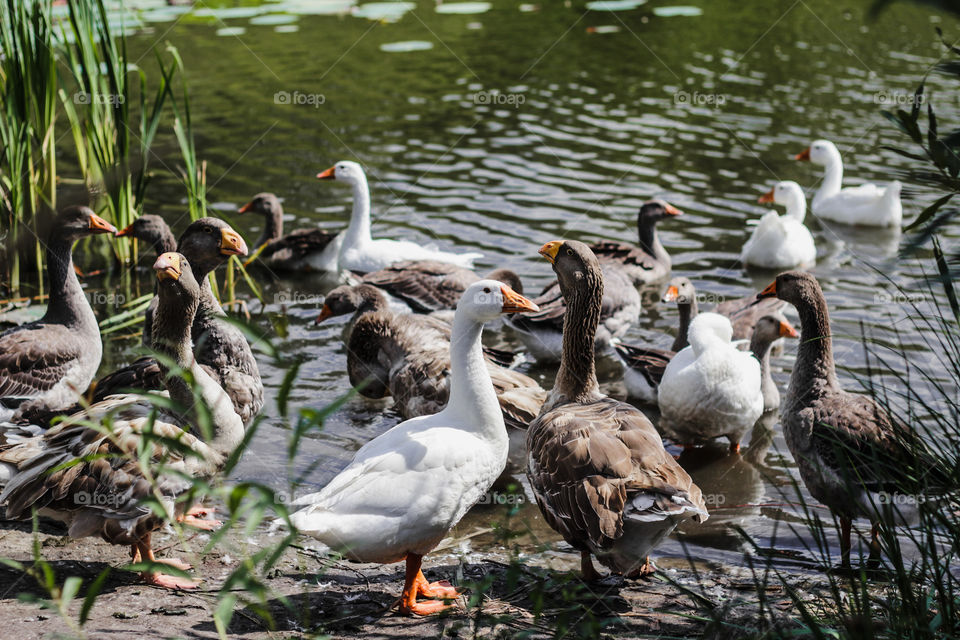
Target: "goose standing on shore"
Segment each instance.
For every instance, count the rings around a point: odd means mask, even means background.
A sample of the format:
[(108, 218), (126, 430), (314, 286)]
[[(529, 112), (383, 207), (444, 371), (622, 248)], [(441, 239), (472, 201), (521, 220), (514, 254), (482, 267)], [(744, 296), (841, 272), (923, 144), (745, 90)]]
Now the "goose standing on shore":
[(800, 186), (794, 181), (780, 181), (769, 192), (759, 198), (759, 203), (775, 203), (786, 207), (786, 213), (781, 216), (772, 210), (766, 213), (760, 220), (741, 252), (741, 260), (745, 265), (771, 269), (783, 269), (812, 265), (816, 260), (816, 249), (812, 234), (803, 223), (806, 211), (806, 199)]
[(869, 183), (853, 187), (843, 188), (843, 164), (840, 152), (834, 144), (827, 140), (816, 140), (806, 149), (795, 156), (796, 160), (812, 162), (825, 167), (825, 175), (819, 189), (813, 199), (811, 208), (814, 214), (822, 218), (849, 225), (875, 226), (879, 227), (900, 226), (902, 222), (902, 206), (900, 198), (902, 184), (898, 181), (894, 181), (883, 187)]
[[(165, 522), (144, 499), (160, 497), (165, 513), (194, 526), (209, 529), (220, 523), (195, 518), (188, 501), (177, 500), (193, 487), (187, 478), (211, 479), (243, 439), (244, 426), (224, 391), (197, 363), (192, 351), (191, 328), (200, 298), (200, 286), (182, 254), (163, 253), (154, 265), (159, 283), (157, 312), (154, 319), (154, 346), (194, 379), (191, 387), (179, 373), (164, 376), (169, 396), (182, 416), (158, 409), (141, 397), (114, 396), (64, 420), (44, 434), (3, 450), (4, 463), (17, 462), (17, 470), (0, 496), (0, 503), (6, 503), (8, 519), (29, 518), (35, 508), (40, 515), (65, 522), (70, 537), (100, 536), (109, 543), (130, 545), (133, 562), (166, 563), (179, 569), (190, 568), (177, 560), (159, 560), (154, 557), (150, 536)], [(147, 583), (170, 588), (193, 588), (197, 582), (151, 570), (140, 574)], [(201, 424), (194, 408), (199, 403), (194, 390), (200, 393), (199, 401), (209, 412), (212, 438), (206, 443), (190, 432), (190, 426)], [(197, 455), (183, 456), (183, 449), (169, 449), (163, 442), (176, 441)], [(161, 474), (140, 467), (146, 459), (152, 465), (163, 465)], [(91, 422), (101, 423), (109, 418), (110, 430), (86, 426)], [(146, 439), (142, 435), (147, 429), (154, 435)]]
[(54, 220), (47, 244), (47, 276), (49, 297), (47, 310), (41, 319), (8, 330), (0, 334), (0, 420), (9, 420), (24, 411), (60, 410), (72, 406), (87, 389), (100, 364), (102, 353), (102, 343), (98, 323), (76, 275), (72, 257), (73, 246), (79, 239), (96, 234), (116, 234), (117, 229), (83, 205), (66, 207)]
[(763, 413), (764, 401), (761, 389), (761, 365), (753, 355), (739, 350), (731, 341), (733, 330), (728, 318), (714, 313), (701, 313), (690, 324), (690, 345), (676, 354), (666, 367), (658, 389), (658, 402), (661, 412), (661, 431), (683, 446), (702, 444), (717, 437), (728, 437), (732, 454), (739, 452), (741, 439)]
[(599, 390), (594, 363), (594, 337), (600, 317), (604, 283), (600, 265), (586, 244), (574, 241), (555, 241), (545, 244), (539, 251), (552, 264), (566, 302), (563, 342), (563, 353), (555, 385), (536, 420), (529, 425), (527, 435), (527, 475), (545, 521), (581, 554), (582, 576), (589, 581), (598, 578), (591, 554), (617, 574), (633, 577), (654, 572), (648, 553), (683, 520), (692, 519), (702, 523), (708, 516), (701, 492), (688, 475), (664, 449), (661, 438), (649, 420), (634, 406), (604, 396)]
[(797, 357), (781, 412), (781, 420), (787, 445), (797, 463), (802, 480), (812, 496), (827, 506), (839, 518), (842, 566), (849, 567), (850, 561), (852, 520), (857, 517), (867, 517), (873, 525), (870, 558), (874, 563), (880, 559), (879, 528), (882, 521), (892, 525), (913, 522), (927, 487), (920, 486), (922, 480), (941, 490), (950, 486), (949, 474), (940, 468), (921, 439), (910, 427), (891, 416), (870, 397), (849, 393), (841, 388), (835, 369), (828, 307), (819, 283), (812, 275), (802, 272), (786, 272), (757, 295), (758, 299), (776, 297), (793, 305), (800, 316), (801, 332)]
[(274, 271), (309, 271), (332, 272), (337, 271), (338, 256), (344, 233), (330, 231), (318, 228), (295, 230), (286, 235), (283, 234), (283, 208), (278, 198), (272, 193), (265, 192), (256, 195), (246, 204), (237, 210), (239, 214), (250, 212), (258, 214), (264, 219), (264, 226), (248, 264), (254, 260)]
[[(346, 337), (347, 369), (351, 385), (356, 387), (365, 382), (358, 392), (365, 397), (377, 399), (391, 396), (400, 415), (406, 419), (438, 412), (447, 404), (451, 388), (451, 368), (450, 353), (451, 325), (432, 316), (394, 313), (388, 309), (388, 301), (380, 290), (370, 285), (362, 284), (355, 286), (340, 286), (329, 293), (317, 321), (322, 322), (330, 317), (354, 312)], [(484, 349), (484, 359), (507, 425), (523, 429), (538, 413), (547, 394), (534, 379), (499, 365)]]
[[(200, 283), (200, 301), (191, 332), (195, 345), (198, 364), (225, 390), (245, 424), (249, 424), (263, 407), (263, 387), (255, 357), (245, 335), (238, 328), (224, 320), (226, 315), (214, 295), (207, 275), (234, 255), (243, 256), (248, 253), (244, 239), (224, 221), (209, 217), (196, 220), (186, 228), (179, 241), (180, 250), (189, 262), (195, 279)], [(143, 357), (97, 381), (93, 400), (101, 400), (112, 394), (131, 389), (164, 389), (161, 370), (155, 358)], [(153, 316), (160, 297), (155, 297), (147, 311), (144, 330), (144, 345), (152, 348), (152, 337), (146, 326), (153, 327)]]
[(338, 269), (366, 273), (384, 268), (396, 262), (411, 260), (433, 260), (450, 263), (464, 267), (471, 267), (474, 260), (482, 257), (481, 253), (455, 253), (445, 252), (415, 242), (385, 239), (372, 239), (371, 231), (370, 195), (366, 176), (361, 166), (353, 161), (340, 161), (334, 166), (318, 174), (317, 178), (321, 180), (334, 180), (348, 184), (352, 188), (353, 202), (349, 225), (344, 234), (338, 257)]
[[(536, 309), (532, 303), (499, 282), (485, 279), (469, 286), (457, 307), (450, 344), (451, 378), (449, 403), (440, 413), (407, 420), (367, 443), (357, 452), (350, 464), (319, 492), (299, 499), (296, 504), (305, 506), (289, 518), (299, 531), (311, 536), (353, 561), (386, 564), (406, 560), (405, 583), (398, 610), (403, 614), (429, 615), (450, 608), (439, 599), (455, 599), (460, 592), (446, 583), (428, 583), (421, 570), (423, 556), (431, 551), (491, 486), (507, 464), (508, 436), (483, 356), (481, 338), (483, 325), (502, 314)], [(420, 595), (432, 600), (417, 601)]]

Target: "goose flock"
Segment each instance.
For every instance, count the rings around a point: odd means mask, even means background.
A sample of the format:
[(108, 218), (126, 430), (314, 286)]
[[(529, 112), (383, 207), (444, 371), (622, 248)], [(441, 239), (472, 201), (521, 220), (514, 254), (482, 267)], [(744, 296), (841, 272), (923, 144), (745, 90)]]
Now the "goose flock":
[[(910, 521), (909, 515), (884, 521), (875, 506), (879, 492), (909, 492), (909, 469), (928, 462), (917, 436), (868, 397), (843, 391), (834, 370), (828, 307), (817, 279), (804, 270), (817, 260), (813, 237), (804, 225), (806, 198), (796, 182), (779, 182), (759, 200), (786, 207), (784, 216), (770, 211), (750, 230), (743, 249), (742, 263), (782, 271), (764, 291), (699, 312), (694, 282), (671, 274), (671, 261), (656, 228), (683, 213), (662, 199), (648, 201), (637, 212), (637, 243), (559, 239), (530, 250), (550, 263), (557, 279), (536, 296), (524, 297), (521, 276), (501, 268), (482, 278), (471, 267), (481, 255), (373, 237), (368, 182), (360, 164), (342, 160), (316, 177), (349, 185), (354, 205), (343, 232), (304, 228), (284, 234), (281, 200), (261, 192), (238, 211), (263, 217), (263, 232), (251, 251), (237, 232), (215, 217), (195, 220), (176, 238), (161, 217), (145, 215), (120, 232), (85, 206), (61, 211), (48, 241), (49, 308), (41, 319), (0, 334), (0, 417), (6, 426), (0, 451), (1, 500), (9, 518), (29, 518), (33, 512), (65, 522), (71, 536), (95, 536), (130, 547), (132, 558), (184, 566), (177, 560), (155, 560), (150, 536), (166, 520), (142, 498), (159, 495), (167, 518), (205, 529), (219, 525), (204, 508), (191, 504), (184, 475), (213, 480), (243, 440), (244, 429), (263, 408), (264, 390), (253, 353), (244, 335), (226, 320), (206, 277), (233, 256), (246, 258), (248, 266), (278, 272), (326, 271), (344, 275), (347, 283), (328, 293), (316, 322), (347, 315), (345, 382), (370, 399), (390, 396), (403, 421), (358, 449), (350, 463), (320, 491), (297, 499), (290, 521), (300, 531), (354, 562), (407, 563), (400, 613), (426, 615), (447, 609), (460, 592), (448, 583), (428, 583), (421, 562), (505, 471), (512, 433), (525, 433), (521, 463), (542, 517), (580, 554), (583, 578), (598, 579), (594, 559), (616, 575), (635, 578), (655, 571), (649, 554), (677, 525), (709, 518), (705, 493), (664, 446), (664, 438), (684, 448), (724, 437), (737, 456), (742, 438), (763, 416), (780, 410), (783, 432), (809, 492), (840, 518), (842, 562), (849, 567), (852, 519), (865, 516), (874, 525), (871, 558), (878, 552), (877, 527)], [(144, 321), (144, 344), (154, 352), (94, 382), (103, 349), (94, 315), (72, 266), (71, 250), (78, 239), (101, 232), (138, 240), (153, 248), (156, 294)], [(901, 224), (900, 185), (843, 187), (841, 156), (833, 144), (820, 139), (796, 157), (824, 166), (827, 175), (812, 202), (813, 214), (848, 224), (886, 226)], [(680, 323), (671, 350), (623, 343), (622, 338), (641, 313), (639, 289), (664, 286), (661, 301), (677, 305)], [(534, 358), (557, 370), (552, 390), (512, 368), (516, 355), (482, 345), (483, 328), (505, 326)], [(595, 355), (608, 350), (621, 359), (627, 393), (637, 404), (660, 407), (657, 425), (638, 406), (604, 395), (597, 381)], [(783, 313), (790, 306), (800, 318), (798, 357), (782, 403), (770, 369), (771, 345), (799, 335)], [(191, 588), (197, 582), (151, 570), (142, 579), (165, 588)], [(169, 396), (159, 410), (138, 389)], [(143, 467), (163, 462), (159, 476)]]

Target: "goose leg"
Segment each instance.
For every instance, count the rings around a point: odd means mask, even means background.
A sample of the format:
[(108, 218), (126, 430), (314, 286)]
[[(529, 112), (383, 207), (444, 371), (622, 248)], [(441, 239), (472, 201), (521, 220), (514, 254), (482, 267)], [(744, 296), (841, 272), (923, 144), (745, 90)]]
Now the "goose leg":
[(591, 554), (587, 551), (581, 551), (581, 571), (583, 580), (587, 582), (594, 582), (599, 581), (602, 577), (593, 565)]
[(841, 529), (840, 533), (841, 559), (841, 567), (850, 567), (851, 539), (851, 535), (852, 519), (841, 517), (840, 520)]
[[(158, 572), (141, 572), (141, 577), (146, 583), (172, 589), (189, 589), (196, 588), (201, 581), (168, 575)], [(150, 534), (148, 534), (136, 543), (137, 552), (142, 560), (161, 563), (185, 570), (190, 567), (176, 560), (159, 560), (154, 557), (150, 543)]]
[(423, 583), (427, 580), (421, 574), (422, 556), (415, 554), (407, 554), (406, 561), (405, 583), (399, 606), (399, 612), (403, 615), (431, 615), (451, 608), (454, 605), (449, 605), (437, 600), (417, 601), (418, 589), (418, 578), (423, 578)]
[(870, 554), (868, 558), (868, 567), (875, 567), (879, 566), (881, 559), (881, 547), (879, 539), (880, 527), (880, 523), (873, 523), (871, 533)]
[(739, 441), (734, 442), (732, 439), (731, 441), (729, 450), (731, 454), (739, 454), (741, 446)]

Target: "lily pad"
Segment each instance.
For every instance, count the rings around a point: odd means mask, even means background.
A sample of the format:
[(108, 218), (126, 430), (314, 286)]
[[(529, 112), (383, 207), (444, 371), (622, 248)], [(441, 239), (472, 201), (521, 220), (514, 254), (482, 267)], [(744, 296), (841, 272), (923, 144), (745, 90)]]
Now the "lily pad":
[(701, 8), (694, 6), (668, 6), (666, 7), (657, 7), (652, 10), (655, 16), (662, 17), (691, 16), (699, 16), (703, 14), (703, 10)]
[(389, 43), (380, 45), (380, 50), (386, 52), (409, 52), (427, 50), (431, 49), (435, 46), (432, 42), (426, 41), (403, 41), (399, 42)]
[(585, 5), (588, 10), (599, 11), (622, 11), (631, 10), (646, 4), (647, 0), (594, 0)]
[(492, 5), (488, 2), (456, 2), (458, 3), (441, 4), (436, 7), (437, 14), (477, 14), (489, 11)]

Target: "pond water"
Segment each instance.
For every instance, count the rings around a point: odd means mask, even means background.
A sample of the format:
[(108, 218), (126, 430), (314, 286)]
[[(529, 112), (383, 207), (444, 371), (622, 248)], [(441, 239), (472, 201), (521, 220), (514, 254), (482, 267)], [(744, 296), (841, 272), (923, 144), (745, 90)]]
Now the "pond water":
[[(565, 3), (377, 3), (355, 6), (348, 0), (295, 0), (279, 3), (222, 5), (192, 10), (144, 1), (129, 44), (148, 72), (152, 67), (150, 45), (169, 41), (178, 47), (188, 70), (194, 128), (215, 208), (251, 241), (260, 234), (260, 222), (233, 212), (259, 190), (282, 196), (289, 229), (314, 225), (337, 229), (348, 221), (349, 190), (313, 177), (342, 158), (360, 161), (371, 181), (375, 236), (408, 239), (485, 253), (478, 271), (508, 266), (522, 275), (527, 291), (537, 291), (554, 276), (536, 248), (556, 237), (634, 239), (638, 205), (652, 196), (664, 197), (687, 214), (661, 226), (661, 239), (673, 257), (674, 273), (691, 277), (704, 297), (702, 305), (758, 291), (772, 274), (745, 272), (737, 260), (750, 221), (766, 210), (755, 201), (779, 179), (794, 179), (811, 192), (821, 177), (815, 167), (792, 160), (814, 137), (834, 140), (844, 154), (847, 182), (888, 181), (904, 160), (878, 146), (905, 142), (881, 117), (879, 109), (900, 106), (941, 52), (933, 28), (960, 34), (958, 21), (902, 2), (869, 21), (869, 2), (772, 2), (760, 0)], [(739, 525), (792, 568), (810, 569), (813, 558), (784, 526), (798, 521), (791, 484), (799, 479), (776, 420), (755, 430), (740, 458), (711, 448), (681, 459), (712, 502), (713, 518), (676, 534), (656, 551), (659, 557), (682, 557), (686, 550), (705, 560), (742, 564), (743, 542), (729, 526)], [(844, 385), (860, 389), (867, 370), (860, 328), (881, 346), (903, 341), (911, 359), (936, 362), (902, 302), (878, 275), (916, 291), (926, 263), (897, 258), (897, 234), (838, 227), (807, 217), (818, 244), (817, 274), (826, 291), (834, 322), (835, 347)], [(285, 356), (306, 358), (290, 398), (291, 406), (323, 407), (348, 391), (340, 322), (312, 325), (330, 281), (307, 275), (263, 282), (266, 308), (252, 301), (253, 324), (272, 338)], [(314, 465), (308, 490), (324, 485), (361, 445), (399, 421), (385, 403), (352, 398), (301, 446), (294, 471)], [(285, 372), (263, 357), (260, 365), (270, 397), (265, 420), (241, 465), (238, 476), (286, 487), (286, 430), (272, 400)], [(651, 289), (628, 342), (669, 345), (676, 323), (676, 308), (658, 303), (660, 289)], [(173, 176), (161, 174), (151, 186), (147, 210), (165, 216), (179, 232), (186, 224), (183, 188)], [(504, 514), (504, 505), (478, 506), (458, 528), (461, 535), (479, 532)], [(617, 362), (605, 356), (599, 366), (603, 390), (621, 398), (624, 391)], [(935, 77), (932, 84), (940, 119), (957, 122), (957, 103)], [(535, 505), (524, 504), (518, 517), (544, 542), (558, 539), (541, 521)], [(785, 389), (797, 346), (793, 342), (773, 361), (777, 382)], [(163, 164), (177, 170), (176, 141), (163, 133), (154, 149)], [(127, 358), (137, 340), (111, 341), (103, 370)], [(488, 342), (519, 350), (521, 344), (505, 329), (487, 331)], [(523, 364), (521, 368), (551, 387), (553, 368)], [(910, 220), (931, 197), (905, 201), (905, 219)], [(285, 315), (286, 336), (274, 336), (278, 316)], [(482, 550), (491, 536), (477, 535), (470, 544)]]

